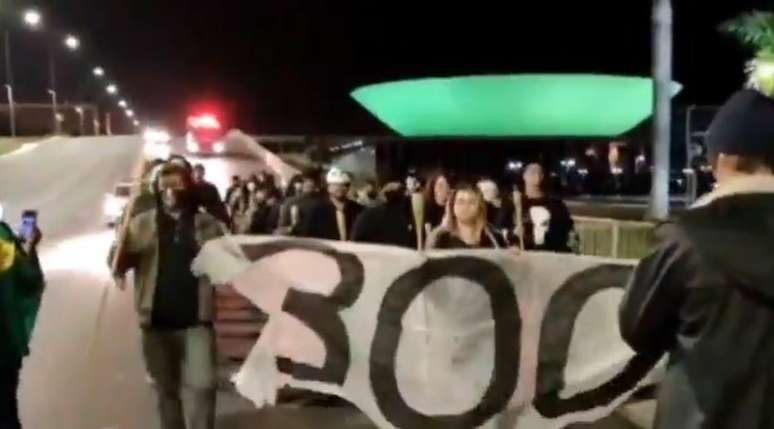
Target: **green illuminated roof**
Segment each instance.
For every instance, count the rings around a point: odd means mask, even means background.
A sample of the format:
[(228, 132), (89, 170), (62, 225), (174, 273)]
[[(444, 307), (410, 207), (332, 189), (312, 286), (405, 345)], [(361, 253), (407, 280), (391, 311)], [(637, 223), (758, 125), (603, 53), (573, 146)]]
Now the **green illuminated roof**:
[[(548, 74), (544, 75), (515, 75), (436, 78), (390, 82), (360, 87), (352, 93), (352, 97), (379, 119), (400, 134), (409, 137), (440, 136), (529, 137), (615, 137), (627, 132), (652, 115), (653, 84), (651, 78), (573, 74)], [(681, 86), (675, 82), (673, 96), (680, 92)]]

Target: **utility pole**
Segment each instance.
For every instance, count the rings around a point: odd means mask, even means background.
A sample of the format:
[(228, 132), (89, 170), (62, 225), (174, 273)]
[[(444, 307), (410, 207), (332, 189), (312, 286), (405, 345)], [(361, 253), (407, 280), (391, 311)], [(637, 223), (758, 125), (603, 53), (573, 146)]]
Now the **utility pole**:
[(112, 131), (111, 116), (110, 112), (106, 112), (105, 115), (105, 135), (110, 136), (112, 135)]
[(653, 157), (654, 167), (652, 176), (651, 195), (649, 209), (649, 215), (652, 219), (665, 220), (669, 217), (670, 202), (669, 195), (670, 160), (671, 118), (673, 31), (673, 11), (671, 0), (653, 0), (653, 71), (654, 93), (653, 144)]
[(5, 86), (7, 91), (7, 96), (9, 111), (10, 132), (12, 137), (16, 137), (16, 128), (15, 101), (13, 95), (13, 78), (11, 58), (10, 30), (4, 30), (4, 46), (5, 60), (6, 82)]

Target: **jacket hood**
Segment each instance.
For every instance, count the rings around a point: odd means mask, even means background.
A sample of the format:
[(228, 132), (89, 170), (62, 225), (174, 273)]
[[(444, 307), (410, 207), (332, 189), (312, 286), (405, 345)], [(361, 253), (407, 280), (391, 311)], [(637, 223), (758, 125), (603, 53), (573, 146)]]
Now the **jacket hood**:
[(731, 181), (702, 198), (685, 214), (683, 225), (691, 241), (703, 259), (710, 263), (737, 286), (774, 301), (774, 176), (757, 175), (737, 178)]

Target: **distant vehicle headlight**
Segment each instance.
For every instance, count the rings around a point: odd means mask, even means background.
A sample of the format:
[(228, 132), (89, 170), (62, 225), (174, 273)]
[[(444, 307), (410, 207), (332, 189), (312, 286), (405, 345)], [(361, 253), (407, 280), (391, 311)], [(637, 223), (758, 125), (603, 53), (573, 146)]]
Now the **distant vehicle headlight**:
[(110, 217), (116, 218), (121, 216), (125, 203), (119, 200), (112, 195), (108, 195), (104, 203), (103, 208), (105, 214)]
[(154, 128), (149, 128), (145, 130), (143, 136), (145, 141), (155, 143), (169, 143), (171, 140), (171, 135), (166, 130)]
[(158, 158), (163, 159), (167, 159), (171, 156), (172, 150), (170, 145), (168, 144), (160, 144), (158, 150)]
[(172, 150), (170, 145), (165, 143), (151, 142), (146, 142), (144, 149), (144, 153), (147, 158), (156, 159), (168, 159), (171, 154)]

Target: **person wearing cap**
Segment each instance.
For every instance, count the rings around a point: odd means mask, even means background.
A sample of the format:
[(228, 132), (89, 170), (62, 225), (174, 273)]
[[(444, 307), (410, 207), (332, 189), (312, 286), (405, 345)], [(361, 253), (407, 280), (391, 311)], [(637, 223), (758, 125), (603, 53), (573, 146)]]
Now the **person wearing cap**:
[(326, 176), (327, 195), (311, 207), (308, 214), (302, 220), (299, 229), (299, 236), (321, 239), (347, 241), (351, 240), (351, 232), (355, 221), (363, 208), (357, 203), (348, 198), (351, 182), (350, 178), (345, 172), (333, 167)]
[(744, 90), (734, 95), (718, 113), (709, 130), (707, 144), (718, 187), (673, 222), (663, 225), (658, 232), (663, 241), (652, 254), (642, 260), (636, 269), (620, 308), (620, 329), (623, 337), (635, 351), (654, 362), (667, 352), (669, 360), (659, 391), (655, 429), (704, 429), (727, 428), (761, 429), (774, 427), (774, 336), (774, 166), (774, 100), (752, 90)]

